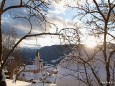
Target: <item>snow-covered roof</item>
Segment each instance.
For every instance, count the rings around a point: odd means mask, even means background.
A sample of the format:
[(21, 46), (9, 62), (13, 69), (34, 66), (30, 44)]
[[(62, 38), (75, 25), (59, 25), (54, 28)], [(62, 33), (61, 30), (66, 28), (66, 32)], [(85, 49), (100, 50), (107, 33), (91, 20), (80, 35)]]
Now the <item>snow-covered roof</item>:
[(25, 68), (25, 70), (31, 70), (38, 69), (36, 65), (26, 65)]

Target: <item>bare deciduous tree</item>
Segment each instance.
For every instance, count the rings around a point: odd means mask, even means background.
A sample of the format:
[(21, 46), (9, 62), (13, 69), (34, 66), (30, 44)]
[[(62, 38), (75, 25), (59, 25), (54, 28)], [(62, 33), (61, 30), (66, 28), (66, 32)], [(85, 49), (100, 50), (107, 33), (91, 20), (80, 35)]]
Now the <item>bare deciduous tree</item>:
[[(70, 69), (77, 73), (76, 74), (67, 74), (74, 77), (84, 83), (88, 86), (93, 86), (95, 81), (95, 85), (100, 86), (114, 86), (114, 75), (115, 61), (114, 63), (115, 45), (114, 43), (115, 39), (114, 33), (115, 23), (115, 0), (86, 0), (84, 1), (76, 1), (76, 5), (74, 4), (73, 6), (69, 4), (67, 6), (71, 9), (77, 9), (76, 13), (74, 17), (75, 18), (80, 19), (80, 21), (84, 23), (87, 28), (87, 29), (91, 35), (96, 36), (94, 37), (98, 38), (99, 45), (94, 49), (88, 49), (82, 45), (77, 45), (76, 49), (72, 51), (76, 52), (77, 55), (74, 54), (69, 56), (70, 59), (68, 61), (70, 60), (70, 62), (76, 61), (75, 64), (77, 64), (76, 70)], [(68, 70), (68, 65), (67, 65), (63, 68), (67, 68)], [(63, 62), (62, 63), (63, 65)]]
[[(17, 49), (16, 47), (15, 50), (9, 55), (11, 56), (8, 56), (8, 58), (5, 64), (4, 69), (6, 69), (8, 71), (9, 75), (9, 77), (12, 77), (14, 70), (18, 70), (21, 66), (23, 66), (25, 58), (24, 60), (24, 56), (21, 51), (19, 47), (17, 45)], [(7, 58), (7, 56), (6, 58), (7, 54), (12, 48), (15, 44), (17, 39), (17, 33), (16, 33), (14, 28), (13, 27), (13, 31), (9, 32), (4, 32), (3, 37), (3, 57), (5, 58), (2, 58), (3, 63), (4, 61), (4, 59)], [(15, 72), (18, 73), (18, 72), (19, 71)]]
[[(33, 23), (35, 23), (37, 25), (42, 25), (40, 24), (41, 22), (45, 24), (48, 21), (45, 18), (45, 12), (47, 12), (48, 6), (49, 4), (50, 6), (50, 0), (45, 0), (47, 1), (43, 0), (20, 0), (16, 1), (16, 4), (11, 3), (13, 4), (8, 6), (7, 6), (10, 0), (1, 0), (0, 3), (0, 66), (1, 64), (0, 69), (0, 75), (2, 78), (2, 70), (8, 58), (8, 57), (13, 51), (22, 40), (28, 37), (36, 36), (45, 35), (59, 35), (56, 33), (46, 33), (45, 31), (35, 34), (31, 34), (31, 33), (33, 29)], [(2, 40), (2, 34), (3, 36), (2, 31), (3, 30), (2, 23), (3, 17), (6, 12), (7, 12), (11, 13), (9, 14), (12, 18), (12, 19), (16, 19), (18, 18), (26, 20), (29, 25), (30, 29), (29, 28), (28, 33), (26, 33), (22, 38), (22, 35), (16, 43), (15, 43), (7, 54), (5, 58), (3, 56), (3, 41), (4, 37)], [(20, 13), (19, 11), (15, 14), (16, 13), (12, 10), (16, 10), (14, 9), (21, 10), (19, 9), (24, 10), (25, 10), (27, 11), (25, 15), (23, 10), (23, 13)], [(36, 20), (36, 22), (31, 22), (32, 19), (31, 18), (37, 19)], [(4, 61), (1, 60), (4, 58)], [(12, 14), (13, 11), (14, 14)]]

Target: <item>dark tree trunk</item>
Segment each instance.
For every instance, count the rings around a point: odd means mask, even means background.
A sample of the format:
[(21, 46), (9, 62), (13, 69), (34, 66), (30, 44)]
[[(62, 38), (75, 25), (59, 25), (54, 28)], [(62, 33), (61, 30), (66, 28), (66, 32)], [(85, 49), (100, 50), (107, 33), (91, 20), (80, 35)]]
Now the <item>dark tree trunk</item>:
[(0, 66), (0, 86), (7, 86), (6, 81), (5, 82), (4, 78), (2, 71), (2, 68)]
[(2, 17), (2, 12), (4, 5), (4, 1), (2, 1), (0, 11), (0, 86), (7, 86), (5, 80), (3, 80), (4, 76), (2, 74), (2, 69), (3, 69), (1, 65), (2, 65), (2, 23), (1, 25)]

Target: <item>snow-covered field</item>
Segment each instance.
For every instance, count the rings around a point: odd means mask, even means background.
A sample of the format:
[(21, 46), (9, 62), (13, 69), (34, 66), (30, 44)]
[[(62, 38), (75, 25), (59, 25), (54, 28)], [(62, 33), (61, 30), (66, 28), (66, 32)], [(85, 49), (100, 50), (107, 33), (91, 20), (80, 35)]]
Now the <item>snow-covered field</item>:
[[(7, 82), (7, 86), (43, 86), (43, 84), (44, 83), (37, 83), (33, 84), (28, 82), (18, 81), (16, 83), (12, 83), (12, 80), (7, 79), (6, 82)], [(46, 84), (44, 86), (57, 86), (54, 84)]]

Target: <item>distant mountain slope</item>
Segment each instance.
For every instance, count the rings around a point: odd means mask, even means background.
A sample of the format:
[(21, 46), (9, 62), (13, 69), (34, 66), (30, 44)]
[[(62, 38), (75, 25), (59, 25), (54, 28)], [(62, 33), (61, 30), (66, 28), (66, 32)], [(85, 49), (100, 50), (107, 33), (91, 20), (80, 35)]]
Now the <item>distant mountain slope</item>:
[[(69, 50), (68, 47), (63, 45), (54, 45), (52, 46), (47, 46), (42, 48), (38, 50), (42, 59), (46, 62), (44, 63), (51, 64), (55, 64), (59, 63), (60, 60), (64, 58), (62, 57), (70, 52), (70, 48)], [(61, 57), (61, 58), (60, 59), (60, 57)]]
[(60, 62), (60, 60), (64, 58), (64, 55), (68, 54), (71, 50), (66, 46), (68, 45), (54, 45), (50, 46), (46, 46), (39, 49), (34, 49), (24, 48), (23, 50), (24, 56), (28, 62), (29, 61), (35, 59), (35, 55), (37, 51), (38, 50), (42, 59), (44, 60), (45, 64), (53, 64), (54, 65)]

